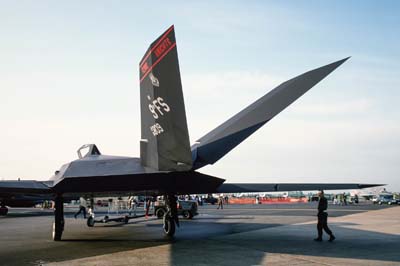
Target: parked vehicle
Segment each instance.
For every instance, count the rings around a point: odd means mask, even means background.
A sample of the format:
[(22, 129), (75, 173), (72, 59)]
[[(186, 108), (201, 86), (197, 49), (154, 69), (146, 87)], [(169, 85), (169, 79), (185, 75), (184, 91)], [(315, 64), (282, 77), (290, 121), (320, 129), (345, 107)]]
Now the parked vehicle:
[(375, 204), (380, 204), (378, 205), (386, 204), (390, 205), (395, 204), (399, 204), (399, 200), (398, 199), (394, 199), (393, 195), (389, 194), (381, 194), (378, 196), (373, 198), (372, 202)]
[(203, 202), (206, 203), (214, 205), (215, 204), (218, 202), (218, 199), (213, 197), (210, 193), (206, 198), (203, 199)]
[[(183, 217), (187, 219), (191, 219), (195, 216), (198, 215), (198, 205), (197, 201), (193, 200), (179, 200), (178, 199), (177, 204), (178, 215), (182, 215)], [(160, 199), (162, 200), (157, 200), (154, 205), (154, 213), (159, 219), (163, 218), (164, 214), (167, 212), (167, 208), (164, 200)]]

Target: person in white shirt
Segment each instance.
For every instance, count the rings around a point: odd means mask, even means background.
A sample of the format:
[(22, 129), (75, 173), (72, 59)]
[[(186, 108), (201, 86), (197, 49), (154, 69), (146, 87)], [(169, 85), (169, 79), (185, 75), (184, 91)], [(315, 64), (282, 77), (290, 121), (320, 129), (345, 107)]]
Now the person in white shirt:
[(79, 208), (78, 212), (74, 214), (75, 220), (79, 214), (83, 213), (84, 219), (86, 219), (86, 208), (87, 204), (85, 199), (82, 197), (81, 196), (79, 202), (80, 200)]

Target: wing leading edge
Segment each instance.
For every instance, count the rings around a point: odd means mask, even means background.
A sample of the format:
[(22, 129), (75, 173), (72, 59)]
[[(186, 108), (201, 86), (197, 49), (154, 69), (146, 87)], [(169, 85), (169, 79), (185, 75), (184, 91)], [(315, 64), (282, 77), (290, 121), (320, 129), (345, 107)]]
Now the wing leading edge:
[(49, 186), (48, 187), (49, 181), (43, 182), (31, 180), (3, 180), (5, 181), (0, 181), (0, 196), (4, 194), (49, 194), (53, 192)]
[[(167, 191), (173, 191), (179, 194), (226, 193), (276, 192), (283, 191), (298, 191), (331, 190), (360, 189), (379, 186), (383, 186), (384, 184), (335, 183), (233, 183), (224, 183), (223, 179), (218, 178), (196, 172), (179, 172), (172, 174), (165, 173), (159, 174), (150, 174), (143, 176), (117, 176), (77, 178), (69, 179), (55, 187), (48, 186), (42, 182), (36, 181), (0, 181), (0, 196), (7, 197), (20, 194), (27, 195), (46, 195), (58, 193), (66, 193), (72, 195), (83, 195), (89, 193), (94, 196), (109, 195), (118, 195), (126, 193), (139, 192), (150, 192), (161, 195)], [(187, 178), (189, 174), (190, 178)]]
[(289, 191), (303, 191), (326, 190), (333, 190), (356, 189), (360, 189), (379, 186), (383, 186), (383, 184), (368, 184), (346, 183), (284, 183), (225, 183), (218, 187), (217, 192), (220, 193), (235, 193), (258, 192), (266, 192)]

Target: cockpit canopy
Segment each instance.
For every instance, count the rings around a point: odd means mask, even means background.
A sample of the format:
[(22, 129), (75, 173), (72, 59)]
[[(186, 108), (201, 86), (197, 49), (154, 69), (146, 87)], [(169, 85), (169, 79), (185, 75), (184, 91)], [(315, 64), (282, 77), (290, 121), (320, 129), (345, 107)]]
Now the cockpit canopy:
[(78, 154), (79, 159), (81, 159), (90, 156), (94, 156), (101, 155), (100, 151), (99, 150), (95, 144), (85, 144), (80, 147), (77, 152)]

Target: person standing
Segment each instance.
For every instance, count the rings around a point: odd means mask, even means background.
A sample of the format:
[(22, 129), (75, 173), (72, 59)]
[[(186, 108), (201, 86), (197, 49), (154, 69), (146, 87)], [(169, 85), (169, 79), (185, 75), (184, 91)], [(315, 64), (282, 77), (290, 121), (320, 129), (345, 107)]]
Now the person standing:
[(223, 199), (224, 201), (222, 194), (218, 197), (218, 205), (217, 209), (221, 209), (219, 208), (223, 209)]
[(128, 212), (131, 217), (133, 211), (133, 216), (136, 216), (137, 203), (135, 197), (133, 196), (129, 196), (128, 199)]
[(86, 208), (87, 204), (85, 199), (82, 197), (80, 197), (79, 202), (80, 200), (79, 209), (77, 213), (75, 213), (74, 218), (76, 219), (79, 214), (82, 213), (83, 213), (84, 219), (86, 219)]
[(112, 213), (113, 205), (113, 200), (114, 199), (110, 198), (108, 200), (108, 213), (109, 215), (111, 211)]
[(324, 192), (321, 190), (318, 194), (319, 198), (318, 209), (318, 221), (317, 225), (318, 237), (313, 240), (320, 242), (323, 240), (322, 239), (323, 229), (330, 237), (328, 241), (331, 242), (335, 240), (335, 237), (330, 229), (329, 229), (327, 221), (328, 219), (328, 214), (326, 211), (328, 206), (328, 202), (324, 195)]
[(146, 219), (147, 219), (149, 215), (149, 211), (151, 206), (152, 198), (150, 197), (146, 197), (145, 200), (145, 214)]

